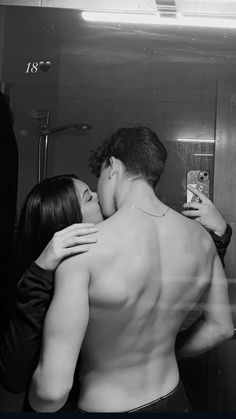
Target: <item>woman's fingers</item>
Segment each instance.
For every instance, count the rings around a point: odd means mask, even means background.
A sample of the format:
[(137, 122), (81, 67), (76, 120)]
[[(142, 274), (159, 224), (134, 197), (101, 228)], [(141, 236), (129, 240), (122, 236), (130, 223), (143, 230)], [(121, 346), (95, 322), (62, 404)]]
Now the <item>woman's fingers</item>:
[(67, 239), (73, 237), (78, 237), (90, 235), (98, 232), (98, 229), (96, 228), (90, 227), (92, 228), (82, 228), (76, 229), (67, 233), (64, 236), (63, 234), (63, 239)]
[(98, 229), (95, 227), (78, 227), (80, 228), (76, 228), (65, 233), (60, 237), (64, 239), (65, 239), (73, 237), (77, 237), (90, 235), (98, 232)]
[(64, 245), (65, 247), (69, 247), (73, 246), (86, 244), (95, 243), (97, 242), (97, 236), (86, 236), (84, 237), (70, 237), (65, 239)]
[(67, 256), (69, 256), (77, 254), (84, 253), (89, 251), (89, 247), (85, 245), (78, 245), (80, 246), (75, 246), (64, 249), (64, 257)]
[(95, 224), (93, 223), (75, 223), (57, 232), (56, 234), (61, 235), (67, 234), (67, 233), (75, 231), (79, 231), (85, 229), (94, 228), (95, 226)]

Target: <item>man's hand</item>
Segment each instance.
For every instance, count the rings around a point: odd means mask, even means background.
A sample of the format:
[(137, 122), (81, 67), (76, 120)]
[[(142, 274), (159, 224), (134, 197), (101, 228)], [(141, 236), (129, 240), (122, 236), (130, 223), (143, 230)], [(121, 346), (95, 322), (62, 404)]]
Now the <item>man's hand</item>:
[(35, 262), (42, 268), (46, 270), (53, 271), (57, 268), (58, 264), (65, 258), (76, 254), (83, 253), (89, 251), (89, 244), (95, 243), (97, 242), (97, 238), (95, 234), (99, 230), (92, 224), (79, 223), (81, 224), (74, 224), (62, 230), (55, 233), (50, 241), (41, 254)]
[(224, 219), (219, 212), (210, 199), (209, 199), (201, 192), (192, 186), (188, 186), (188, 188), (191, 192), (199, 197), (202, 202), (201, 203), (193, 202), (186, 203), (182, 206), (186, 209), (181, 213), (189, 218), (193, 218), (200, 223), (206, 228), (213, 232), (219, 236), (221, 236), (225, 233), (227, 225), (226, 221)]

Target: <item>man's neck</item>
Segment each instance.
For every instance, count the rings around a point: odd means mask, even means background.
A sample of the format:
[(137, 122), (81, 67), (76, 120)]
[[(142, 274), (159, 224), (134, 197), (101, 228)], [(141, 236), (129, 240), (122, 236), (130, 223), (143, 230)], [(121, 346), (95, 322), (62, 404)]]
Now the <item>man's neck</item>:
[(144, 209), (148, 209), (159, 208), (163, 209), (164, 205), (161, 201), (157, 198), (153, 189), (146, 181), (142, 180), (128, 180), (123, 182), (118, 191), (115, 198), (116, 206), (117, 210), (122, 208), (134, 206)]

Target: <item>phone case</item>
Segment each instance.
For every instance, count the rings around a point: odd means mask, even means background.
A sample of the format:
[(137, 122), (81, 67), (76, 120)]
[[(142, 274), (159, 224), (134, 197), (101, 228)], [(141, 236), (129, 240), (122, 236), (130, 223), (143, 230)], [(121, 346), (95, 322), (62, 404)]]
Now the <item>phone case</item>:
[[(187, 172), (187, 186), (190, 185), (194, 187), (203, 193), (205, 196), (209, 198), (209, 174), (207, 171), (197, 170), (191, 170)], [(200, 198), (187, 189), (187, 202), (201, 202)]]

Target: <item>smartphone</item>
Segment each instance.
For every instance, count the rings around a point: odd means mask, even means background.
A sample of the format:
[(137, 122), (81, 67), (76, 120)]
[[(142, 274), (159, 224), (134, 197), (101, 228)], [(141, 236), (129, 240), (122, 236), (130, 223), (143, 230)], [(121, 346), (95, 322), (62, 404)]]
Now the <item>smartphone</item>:
[[(187, 172), (187, 186), (189, 185), (194, 187), (200, 191), (207, 197), (209, 198), (209, 190), (210, 184), (209, 173), (208, 171), (198, 170), (191, 170)], [(187, 188), (187, 202), (201, 202), (200, 198), (189, 190)]]

